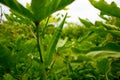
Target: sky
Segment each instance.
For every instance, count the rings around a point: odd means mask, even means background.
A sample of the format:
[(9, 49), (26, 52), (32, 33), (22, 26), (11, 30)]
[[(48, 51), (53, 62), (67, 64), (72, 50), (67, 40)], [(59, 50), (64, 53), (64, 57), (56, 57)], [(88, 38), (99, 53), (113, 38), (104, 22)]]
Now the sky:
[[(95, 22), (97, 20), (101, 20), (98, 15), (99, 15), (100, 11), (95, 8), (90, 4), (89, 0), (76, 0), (71, 4), (66, 7), (70, 9), (67, 11), (69, 16), (72, 16), (68, 19), (66, 19), (70, 22), (73, 22), (78, 23), (79, 22), (78, 17), (85, 19), (89, 19), (91, 22)], [(21, 4), (25, 6), (27, 1), (29, 4), (31, 0), (18, 0)], [(110, 2), (115, 1), (118, 5), (119, 7), (120, 5), (120, 0), (104, 0), (108, 2), (108, 3), (112, 3)], [(3, 12), (5, 13), (9, 13), (9, 11), (7, 7), (3, 6)], [(64, 11), (60, 11), (60, 12), (64, 14)]]

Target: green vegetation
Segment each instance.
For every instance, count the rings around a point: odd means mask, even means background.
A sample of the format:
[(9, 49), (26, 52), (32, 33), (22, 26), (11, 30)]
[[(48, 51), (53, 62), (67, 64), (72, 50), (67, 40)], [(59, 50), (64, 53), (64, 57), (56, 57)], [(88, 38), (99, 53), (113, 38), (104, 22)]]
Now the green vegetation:
[[(103, 0), (96, 1), (94, 0), (89, 0), (93, 6), (101, 11), (100, 16), (105, 21), (96, 21), (94, 24), (88, 20), (83, 19), (79, 18), (80, 22), (84, 25), (80, 25), (73, 23), (65, 23), (65, 20), (67, 17), (67, 13), (59, 23), (59, 18), (54, 18), (51, 14), (63, 8), (75, 0), (50, 0), (52, 1), (47, 0), (41, 1), (43, 0), (32, 0), (31, 4), (27, 4), (27, 8), (25, 8), (15, 0), (11, 0), (11, 2), (8, 0), (0, 0), (0, 4), (1, 3), (11, 8), (11, 15), (5, 14), (7, 21), (3, 22), (0, 26), (0, 80), (120, 80), (120, 22), (119, 15), (120, 9), (114, 2), (110, 4), (107, 3)], [(60, 23), (60, 25), (56, 27), (53, 23), (58, 24)], [(67, 26), (64, 27), (64, 23)]]

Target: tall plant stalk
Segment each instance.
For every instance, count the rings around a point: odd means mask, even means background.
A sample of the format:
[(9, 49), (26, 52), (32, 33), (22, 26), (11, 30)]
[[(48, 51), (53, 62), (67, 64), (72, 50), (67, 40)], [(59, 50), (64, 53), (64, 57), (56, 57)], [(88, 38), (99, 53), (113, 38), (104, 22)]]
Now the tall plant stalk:
[(39, 23), (37, 22), (35, 23), (36, 27), (36, 34), (37, 40), (36, 38), (37, 42), (37, 46), (40, 58), (40, 80), (47, 80), (47, 75), (46, 74), (45, 67), (42, 56), (42, 51), (41, 47), (43, 46), (40, 45), (41, 41), (40, 43), (41, 40), (39, 34)]
[(37, 46), (40, 58), (40, 62), (43, 63), (42, 52), (41, 48), (40, 43), (39, 30), (39, 23), (37, 22), (35, 23), (36, 27), (36, 32), (37, 42)]

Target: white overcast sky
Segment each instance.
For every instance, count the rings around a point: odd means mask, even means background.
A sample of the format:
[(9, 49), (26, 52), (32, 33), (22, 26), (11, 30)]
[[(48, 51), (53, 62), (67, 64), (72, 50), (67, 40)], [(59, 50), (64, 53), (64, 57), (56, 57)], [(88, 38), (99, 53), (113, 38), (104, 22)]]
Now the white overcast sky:
[[(100, 20), (99, 16), (98, 18), (99, 10), (95, 9), (90, 3), (89, 0), (75, 0), (73, 3), (68, 6), (69, 10), (67, 11), (69, 15), (70, 16), (72, 17), (68, 19), (68, 21), (77, 22), (79, 22), (78, 17), (86, 19), (86, 18), (93, 22), (96, 20)], [(25, 6), (27, 1), (29, 4), (31, 0), (18, 0), (19, 2)], [(104, 0), (106, 1), (110, 3), (110, 2), (115, 1), (118, 5), (119, 7), (120, 5), (120, 0)], [(5, 7), (3, 7), (3, 12), (5, 13), (9, 13), (8, 9)]]

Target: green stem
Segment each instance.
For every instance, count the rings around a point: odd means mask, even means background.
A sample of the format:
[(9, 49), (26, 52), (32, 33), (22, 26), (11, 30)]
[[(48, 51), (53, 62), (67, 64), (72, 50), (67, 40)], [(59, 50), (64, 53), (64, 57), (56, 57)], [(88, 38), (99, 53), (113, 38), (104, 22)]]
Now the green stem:
[(39, 32), (39, 23), (38, 22), (34, 23), (36, 24), (36, 29), (37, 35), (36, 33), (37, 41), (37, 46), (40, 57), (40, 62), (43, 63), (42, 52), (40, 45), (40, 41)]
[(42, 48), (41, 47), (43, 46), (39, 45), (42, 43), (40, 43), (39, 30), (39, 23), (38, 22), (34, 23), (36, 24), (36, 31), (37, 35), (36, 33), (37, 42), (37, 46), (40, 57), (40, 80), (47, 80), (47, 77), (45, 67), (42, 56)]
[(107, 72), (105, 75), (106, 80), (110, 80), (108, 78)]

